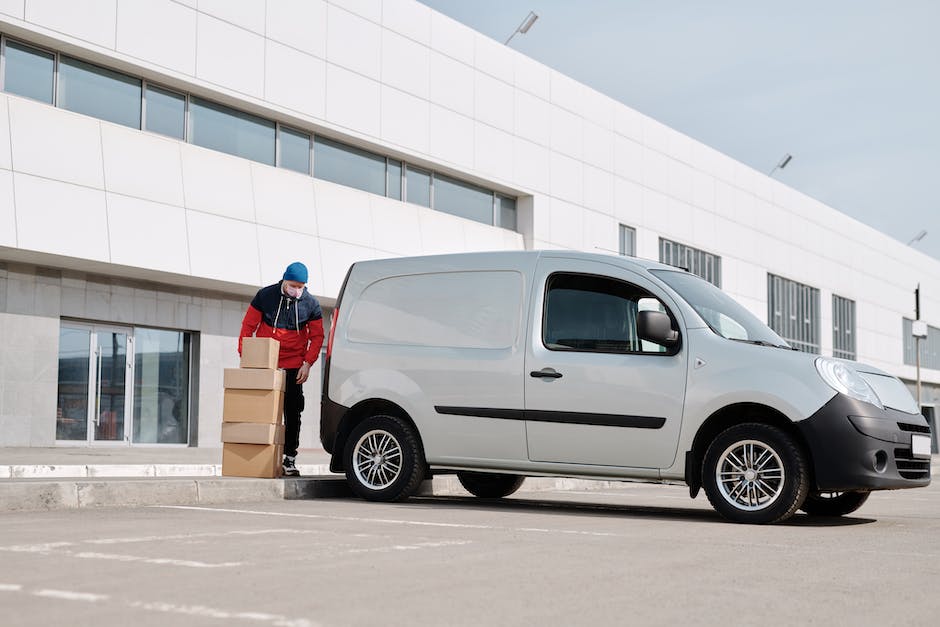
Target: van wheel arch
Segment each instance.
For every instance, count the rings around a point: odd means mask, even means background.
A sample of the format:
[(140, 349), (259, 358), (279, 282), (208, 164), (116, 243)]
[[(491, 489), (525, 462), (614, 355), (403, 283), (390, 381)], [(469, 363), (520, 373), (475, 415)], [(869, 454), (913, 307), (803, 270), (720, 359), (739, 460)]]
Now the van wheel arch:
[[(364, 420), (372, 416), (381, 415), (394, 416), (406, 422), (414, 431), (418, 439), (419, 445), (423, 451), (423, 443), (420, 432), (412, 419), (405, 410), (398, 405), (388, 400), (375, 398), (361, 401), (349, 409), (344, 415), (337, 430), (330, 466), (331, 472), (342, 472), (346, 471), (343, 455), (348, 438), (355, 428)], [(425, 476), (430, 476), (426, 468)]]
[(691, 450), (686, 452), (685, 469), (685, 480), (689, 488), (691, 497), (695, 499), (702, 485), (702, 467), (706, 451), (711, 442), (722, 432), (735, 425), (745, 423), (759, 423), (776, 427), (784, 431), (802, 451), (806, 459), (810, 485), (815, 486), (814, 467), (812, 452), (795, 424), (783, 414), (777, 410), (765, 405), (754, 403), (741, 403), (727, 406), (713, 413), (700, 427), (693, 441)]

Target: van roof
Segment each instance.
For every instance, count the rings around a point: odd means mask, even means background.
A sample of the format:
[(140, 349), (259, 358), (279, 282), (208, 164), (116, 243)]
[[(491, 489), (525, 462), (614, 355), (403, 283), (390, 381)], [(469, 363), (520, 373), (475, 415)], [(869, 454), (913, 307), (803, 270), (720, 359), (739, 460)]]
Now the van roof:
[(521, 260), (533, 257), (564, 258), (569, 259), (592, 260), (629, 268), (638, 266), (646, 270), (655, 269), (660, 269), (676, 271), (684, 269), (650, 260), (620, 255), (557, 249), (519, 251), (518, 250), (473, 252), (433, 255), (417, 257), (403, 257), (382, 259), (360, 262), (366, 264), (399, 261), (407, 259), (425, 259), (432, 264), (436, 262), (447, 265), (475, 265), (475, 261), (481, 258), (498, 259), (511, 259), (515, 258)]

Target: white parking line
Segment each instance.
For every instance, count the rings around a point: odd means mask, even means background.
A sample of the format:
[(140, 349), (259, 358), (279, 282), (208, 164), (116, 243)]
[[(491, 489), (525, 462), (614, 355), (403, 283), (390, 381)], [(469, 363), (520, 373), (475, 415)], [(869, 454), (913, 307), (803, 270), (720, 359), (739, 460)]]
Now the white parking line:
[(60, 599), (64, 600), (90, 602), (97, 602), (106, 600), (110, 597), (106, 595), (50, 589), (40, 589), (31, 593), (35, 596)]
[(458, 523), (451, 523), (389, 519), (338, 516), (250, 510), (188, 506), (158, 505), (150, 507), (169, 509), (176, 509), (209, 512), (232, 513), (278, 517), (300, 518), (352, 522), (371, 523), (463, 529), (494, 530), (522, 532), (581, 535), (599, 537), (628, 537), (623, 534), (577, 530), (522, 527), (513, 527)]
[(133, 608), (167, 613), (220, 619), (225, 620), (248, 620), (258, 622), (266, 622), (278, 627), (316, 627), (317, 624), (306, 619), (293, 619), (280, 615), (255, 612), (235, 612), (198, 605), (182, 605), (160, 602), (131, 602), (127, 605)]
[(232, 562), (210, 563), (191, 560), (184, 560), (171, 558), (147, 557), (131, 555), (76, 551), (64, 547), (76, 546), (76, 543), (62, 542), (32, 545), (17, 545), (5, 547), (0, 547), (0, 551), (30, 553), (59, 557), (73, 557), (81, 559), (94, 559), (116, 561), (145, 563), (149, 564), (177, 566), (193, 568), (224, 568), (241, 566), (244, 562)]
[(181, 605), (172, 603), (144, 601), (113, 601), (109, 595), (54, 589), (42, 589), (27, 591), (19, 584), (0, 584), (0, 591), (25, 593), (32, 596), (70, 601), (92, 603), (111, 601), (134, 609), (225, 620), (242, 620), (256, 622), (269, 623), (275, 627), (319, 627), (318, 623), (305, 619), (290, 618), (282, 615), (259, 612), (243, 612), (231, 611), (199, 605)]
[(396, 545), (348, 550), (347, 553), (351, 554), (372, 553), (386, 553), (396, 551), (406, 551), (455, 546), (461, 546), (473, 543), (471, 541), (456, 540), (458, 541), (425, 542), (408, 545)]
[(194, 568), (224, 568), (240, 566), (245, 562), (232, 562), (210, 563), (191, 560), (182, 560), (170, 558), (153, 558), (120, 554), (114, 554), (90, 552), (79, 552), (69, 554), (72, 556), (83, 559), (94, 559), (127, 562), (134, 562), (158, 565), (167, 565)]
[(188, 540), (223, 537), (228, 536), (244, 536), (278, 534), (304, 534), (313, 532), (302, 530), (276, 528), (278, 529), (244, 530), (237, 530), (221, 532), (209, 532), (185, 534), (159, 535), (114, 538), (92, 539), (81, 541), (90, 544), (100, 544), (109, 545), (130, 543), (161, 542), (175, 540)]

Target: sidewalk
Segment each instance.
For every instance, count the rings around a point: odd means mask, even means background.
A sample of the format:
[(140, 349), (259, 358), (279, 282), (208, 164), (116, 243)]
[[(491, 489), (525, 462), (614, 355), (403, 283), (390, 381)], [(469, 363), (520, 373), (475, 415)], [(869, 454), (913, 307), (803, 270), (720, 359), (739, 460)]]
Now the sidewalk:
[(350, 495), (343, 476), (329, 473), (329, 455), (321, 449), (300, 450), (298, 457), (298, 468), (302, 477), (276, 480), (229, 477), (221, 477), (221, 448), (159, 447), (116, 447), (52, 447), (44, 448), (12, 447), (0, 448), (0, 511), (48, 510), (90, 507), (112, 507), (178, 504), (214, 504), (344, 496)]

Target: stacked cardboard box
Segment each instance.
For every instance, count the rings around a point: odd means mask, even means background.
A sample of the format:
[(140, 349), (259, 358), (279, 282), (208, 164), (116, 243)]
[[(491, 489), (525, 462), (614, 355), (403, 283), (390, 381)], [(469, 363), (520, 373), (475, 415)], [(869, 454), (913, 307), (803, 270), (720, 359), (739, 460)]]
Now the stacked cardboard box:
[(281, 477), (284, 437), (284, 427), (282, 422), (285, 382), (284, 371), (277, 369), (279, 341), (269, 338), (243, 338), (240, 369), (225, 369), (222, 435), (223, 449), (222, 476), (273, 478)]

